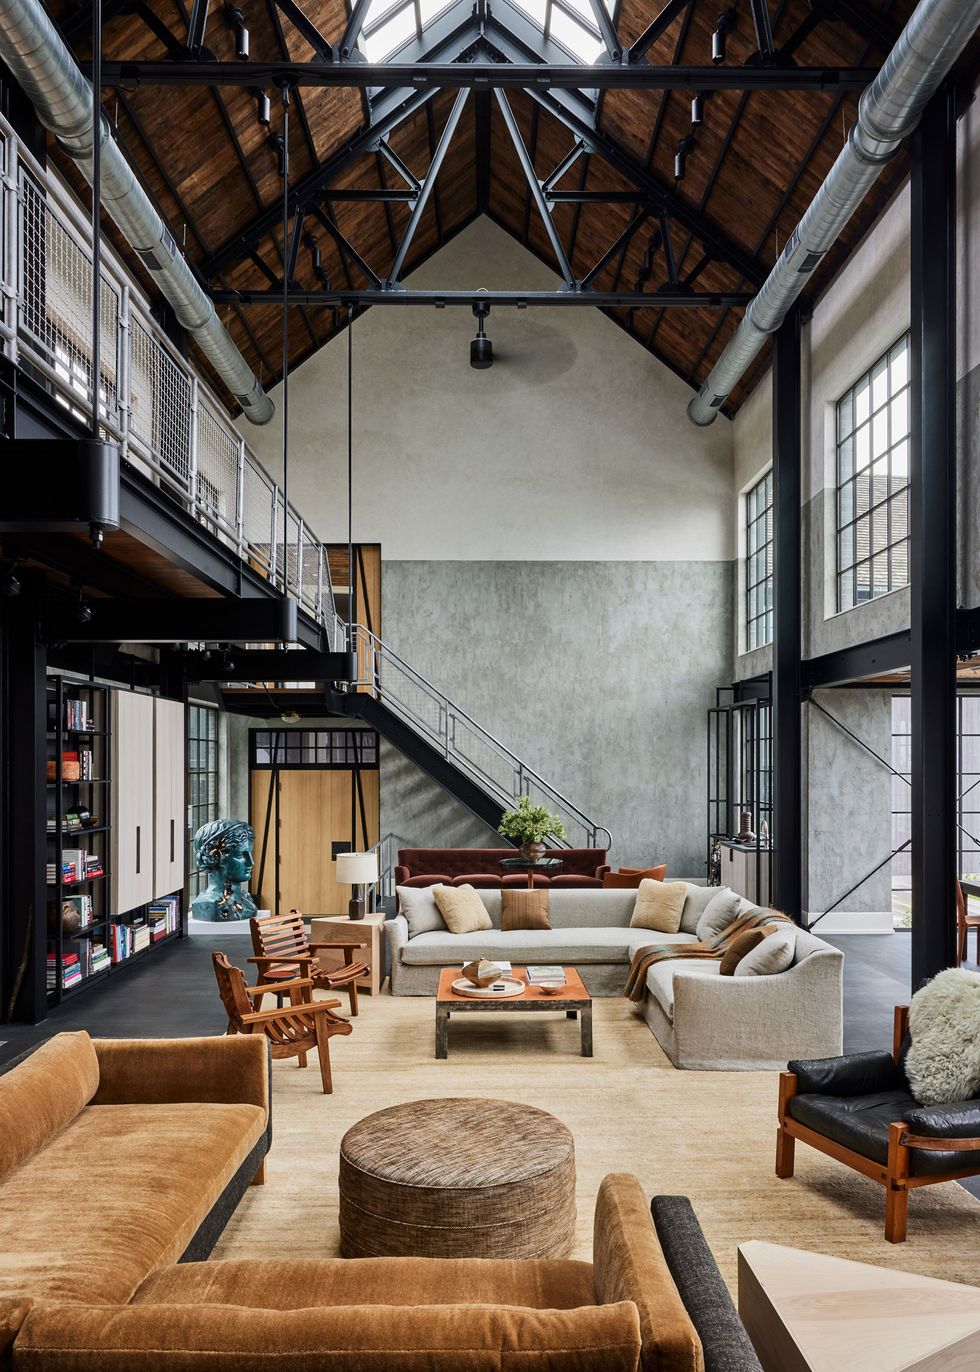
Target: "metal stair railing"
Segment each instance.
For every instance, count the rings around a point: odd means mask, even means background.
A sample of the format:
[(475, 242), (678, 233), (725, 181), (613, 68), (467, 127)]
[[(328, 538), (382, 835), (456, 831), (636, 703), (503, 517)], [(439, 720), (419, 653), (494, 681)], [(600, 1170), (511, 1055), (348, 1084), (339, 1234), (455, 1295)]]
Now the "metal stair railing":
[(505, 807), (511, 806), (524, 795), (558, 815), (565, 827), (565, 839), (550, 841), (553, 847), (611, 847), (612, 839), (608, 829), (594, 822), (369, 630), (359, 624), (351, 626), (351, 645), (357, 656), (357, 688), (367, 690), (467, 777)]

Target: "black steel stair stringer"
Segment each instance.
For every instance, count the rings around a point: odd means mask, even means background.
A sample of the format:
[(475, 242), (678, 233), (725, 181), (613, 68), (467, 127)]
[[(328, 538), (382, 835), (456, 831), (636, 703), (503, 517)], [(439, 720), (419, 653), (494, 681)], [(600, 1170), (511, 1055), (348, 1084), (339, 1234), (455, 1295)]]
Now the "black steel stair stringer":
[[(331, 692), (331, 705), (336, 713), (361, 719), (372, 727), (400, 752), (434, 780), (492, 830), (497, 830), (504, 812), (503, 805), (464, 773), (447, 757), (380, 701), (366, 692)], [(500, 836), (500, 846), (513, 846), (510, 841)]]

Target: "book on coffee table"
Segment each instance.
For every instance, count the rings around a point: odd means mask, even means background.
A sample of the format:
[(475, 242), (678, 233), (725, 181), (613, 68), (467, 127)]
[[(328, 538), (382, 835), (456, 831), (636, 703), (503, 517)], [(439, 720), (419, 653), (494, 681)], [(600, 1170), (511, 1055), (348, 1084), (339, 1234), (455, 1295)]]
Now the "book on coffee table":
[(564, 983), (566, 979), (564, 969), (560, 966), (544, 965), (528, 966), (526, 970), (526, 978), (529, 985), (539, 984), (543, 982), (559, 982)]

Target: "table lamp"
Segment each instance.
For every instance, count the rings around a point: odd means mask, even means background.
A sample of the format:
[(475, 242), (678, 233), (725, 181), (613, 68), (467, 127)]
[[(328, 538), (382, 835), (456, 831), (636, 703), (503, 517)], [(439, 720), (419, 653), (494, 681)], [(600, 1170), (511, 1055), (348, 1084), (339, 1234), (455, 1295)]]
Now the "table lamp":
[(352, 852), (338, 854), (336, 860), (336, 879), (339, 884), (346, 884), (352, 886), (352, 893), (348, 908), (348, 915), (350, 920), (360, 920), (364, 918), (366, 906), (364, 887), (376, 883), (378, 879), (378, 863), (376, 850), (362, 853)]

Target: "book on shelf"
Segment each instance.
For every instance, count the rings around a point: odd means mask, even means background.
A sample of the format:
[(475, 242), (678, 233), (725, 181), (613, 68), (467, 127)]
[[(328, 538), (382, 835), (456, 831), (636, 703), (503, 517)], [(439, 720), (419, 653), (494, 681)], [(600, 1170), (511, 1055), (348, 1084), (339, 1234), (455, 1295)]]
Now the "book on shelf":
[[(65, 953), (62, 957), (61, 989), (69, 989), (83, 979), (82, 967), (78, 953)], [(49, 990), (58, 988), (58, 959), (56, 953), (49, 953), (47, 957), (46, 976)]]
[(148, 915), (152, 941), (156, 942), (176, 931), (179, 927), (180, 913), (179, 897), (173, 896), (154, 900), (148, 907)]
[(65, 728), (82, 731), (94, 729), (94, 720), (88, 711), (88, 704), (80, 699), (69, 698), (65, 700)]
[(533, 985), (543, 982), (555, 982), (564, 983), (566, 979), (564, 969), (560, 966), (550, 965), (527, 966), (526, 972), (528, 984)]

